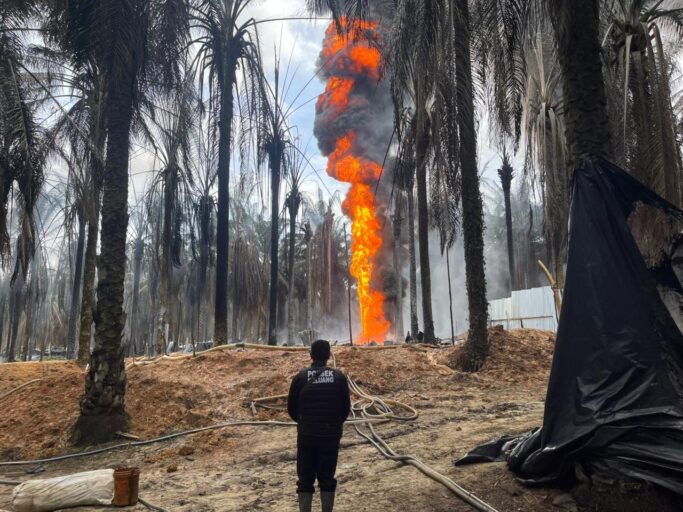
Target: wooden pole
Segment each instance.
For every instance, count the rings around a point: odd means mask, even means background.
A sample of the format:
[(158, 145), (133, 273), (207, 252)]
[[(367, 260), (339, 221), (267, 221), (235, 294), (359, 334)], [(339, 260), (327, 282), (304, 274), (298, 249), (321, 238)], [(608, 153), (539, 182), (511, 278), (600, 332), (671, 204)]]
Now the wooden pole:
[(451, 280), (449, 258), (449, 251), (447, 246), (446, 249), (447, 275), (448, 280), (449, 302), (450, 321), (451, 331), (451, 341), (453, 345), (455, 341), (455, 334), (453, 316), (453, 306), (452, 293)]
[(348, 276), (347, 283), (348, 309), (348, 321), (349, 333), (350, 345), (353, 346), (352, 322), (351, 315), (351, 293), (350, 276), (351, 278), (350, 270), (349, 255), (347, 235), (346, 228), (346, 223), (343, 226), (344, 233), (345, 249), (347, 269)]
[(561, 298), (559, 290), (557, 283), (548, 269), (541, 260), (537, 260), (538, 264), (542, 270), (545, 274), (550, 284), (551, 288), (553, 292), (554, 299), (556, 312), (556, 318), (559, 322), (559, 318), (561, 310)]

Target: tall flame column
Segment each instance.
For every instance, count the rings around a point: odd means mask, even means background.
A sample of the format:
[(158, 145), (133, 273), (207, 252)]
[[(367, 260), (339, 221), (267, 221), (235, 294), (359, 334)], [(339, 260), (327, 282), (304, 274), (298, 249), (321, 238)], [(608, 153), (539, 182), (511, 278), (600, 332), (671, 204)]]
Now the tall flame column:
[(320, 96), (316, 105), (316, 134), (323, 152), (328, 155), (327, 173), (335, 179), (352, 184), (342, 205), (344, 213), (352, 220), (352, 252), (350, 273), (357, 281), (357, 290), (360, 308), (361, 334), (354, 342), (362, 344), (372, 341), (383, 342), (392, 327), (384, 312), (385, 296), (378, 286), (378, 258), (383, 244), (381, 223), (374, 188), (383, 170), (361, 139), (369, 126), (364, 120), (372, 109), (371, 102), (379, 80), (380, 55), (378, 50), (370, 45), (370, 41), (377, 38), (377, 23), (365, 21), (354, 22), (354, 26), (349, 27), (346, 20), (342, 20), (342, 25), (354, 34), (354, 38), (339, 36), (334, 22), (328, 27), (321, 56), (321, 64), (327, 80), (325, 92)]

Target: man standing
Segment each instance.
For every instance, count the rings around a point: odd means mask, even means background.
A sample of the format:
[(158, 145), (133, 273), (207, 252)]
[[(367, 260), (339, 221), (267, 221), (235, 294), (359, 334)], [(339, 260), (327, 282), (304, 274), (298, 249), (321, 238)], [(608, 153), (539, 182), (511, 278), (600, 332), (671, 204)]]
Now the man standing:
[(332, 512), (337, 482), (335, 476), (340, 442), (344, 422), (348, 416), (351, 408), (349, 386), (346, 378), (340, 371), (326, 366), (330, 355), (330, 343), (324, 340), (317, 340), (311, 344), (310, 352), (312, 365), (298, 373), (292, 381), (288, 397), (288, 413), (297, 424), (297, 473), (298, 477), (297, 488), (299, 507), (300, 512), (311, 512), (315, 478), (317, 478), (321, 496), (322, 512)]

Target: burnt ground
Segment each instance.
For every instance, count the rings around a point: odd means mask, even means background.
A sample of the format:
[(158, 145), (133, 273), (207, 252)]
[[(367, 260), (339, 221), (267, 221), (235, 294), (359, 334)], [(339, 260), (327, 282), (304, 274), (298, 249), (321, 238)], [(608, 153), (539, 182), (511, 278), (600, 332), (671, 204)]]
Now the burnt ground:
[[(479, 374), (464, 374), (446, 366), (460, 348), (434, 349), (406, 347), (384, 350), (335, 349), (337, 364), (369, 392), (413, 405), (421, 414), (415, 422), (383, 424), (377, 428), (395, 451), (415, 455), (500, 511), (528, 511), (577, 510), (575, 502), (559, 489), (525, 487), (516, 482), (503, 463), (455, 467), (451, 462), (475, 446), (505, 433), (521, 433), (541, 424), (545, 389), (552, 355), (552, 334), (528, 329), (508, 332), (491, 330), (491, 358)], [(287, 427), (238, 427), (204, 433), (135, 449), (126, 449), (97, 456), (39, 466), (40, 478), (108, 467), (141, 467), (141, 497), (171, 511), (296, 511), (295, 482), (295, 429)], [(250, 399), (284, 393), (293, 374), (307, 363), (306, 353), (248, 350), (213, 352), (190, 359), (129, 368), (127, 406), (132, 422), (131, 433), (143, 439), (224, 421), (255, 418), (246, 404)], [(83, 380), (81, 369), (69, 362), (0, 364), (0, 394), (38, 376), (43, 379), (1, 400), (0, 460), (7, 461), (57, 455), (73, 451), (68, 442), (70, 427), (76, 419)], [(411, 467), (385, 460), (349, 426), (343, 436), (338, 472), (337, 511), (463, 511), (472, 510), (447, 490)], [(12, 468), (0, 467), (0, 479), (26, 479), (33, 466)], [(11, 510), (11, 488), (0, 485), (0, 509)], [(256, 419), (287, 419), (280, 411), (261, 411)], [(578, 510), (598, 510), (591, 504)], [(145, 510), (140, 504), (129, 510)]]

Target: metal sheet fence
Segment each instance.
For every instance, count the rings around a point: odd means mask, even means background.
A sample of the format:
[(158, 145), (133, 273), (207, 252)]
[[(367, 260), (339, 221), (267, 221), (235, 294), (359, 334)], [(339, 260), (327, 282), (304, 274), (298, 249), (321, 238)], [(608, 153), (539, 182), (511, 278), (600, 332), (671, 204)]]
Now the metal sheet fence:
[(524, 328), (532, 328), (556, 331), (557, 327), (557, 321), (552, 289), (549, 285), (545, 287), (535, 288), (525, 290), (513, 291), (511, 297), (490, 301), (489, 306), (489, 325), (495, 325), (502, 324), (505, 329)]

